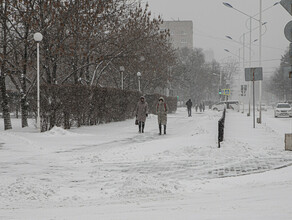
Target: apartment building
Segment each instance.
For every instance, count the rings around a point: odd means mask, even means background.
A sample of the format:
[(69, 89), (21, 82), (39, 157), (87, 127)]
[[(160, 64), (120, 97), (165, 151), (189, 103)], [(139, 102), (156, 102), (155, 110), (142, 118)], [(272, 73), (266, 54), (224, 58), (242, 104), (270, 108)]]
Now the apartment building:
[(165, 22), (161, 25), (161, 29), (164, 30), (170, 30), (170, 40), (173, 45), (174, 48), (182, 48), (186, 47), (192, 49), (193, 47), (193, 22), (191, 21), (181, 21), (177, 20), (179, 21), (163, 21)]

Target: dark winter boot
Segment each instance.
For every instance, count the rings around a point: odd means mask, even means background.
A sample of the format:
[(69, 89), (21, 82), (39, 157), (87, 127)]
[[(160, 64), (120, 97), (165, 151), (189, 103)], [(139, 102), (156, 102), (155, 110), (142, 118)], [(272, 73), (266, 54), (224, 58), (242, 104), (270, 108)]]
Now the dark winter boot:
[(139, 126), (138, 124), (139, 128), (139, 133), (141, 133), (142, 122), (139, 121)]
[(144, 133), (144, 130), (145, 124), (146, 123), (142, 122), (142, 133)]
[(164, 134), (166, 134), (166, 125), (164, 125)]
[(161, 129), (161, 124), (159, 124), (159, 135), (161, 135), (161, 131), (162, 127)]

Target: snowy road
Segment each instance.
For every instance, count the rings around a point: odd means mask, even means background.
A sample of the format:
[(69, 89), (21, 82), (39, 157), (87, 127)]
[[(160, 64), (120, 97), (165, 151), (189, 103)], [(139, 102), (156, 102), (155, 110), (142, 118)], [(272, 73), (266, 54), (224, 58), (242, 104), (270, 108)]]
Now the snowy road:
[[(29, 219), (35, 212), (42, 219), (82, 219), (75, 216), (82, 215), (87, 219), (102, 215), (104, 219), (130, 219), (131, 208), (139, 209), (140, 214), (152, 210), (151, 205), (163, 204), (162, 210), (169, 209), (174, 210), (183, 207), (193, 208), (190, 202), (199, 203), (200, 199), (194, 199), (193, 195), (199, 192), (206, 201), (203, 207), (218, 194), (214, 193), (227, 183), (233, 182), (232, 178), (221, 179), (221, 177), (238, 176), (277, 169), (292, 164), (292, 152), (284, 152), (284, 133), (292, 133), (292, 119), (274, 119), (271, 112), (264, 113), (264, 123), (252, 129), (252, 119), (236, 112), (228, 112), (226, 120), (225, 140), (221, 149), (217, 149), (217, 121), (221, 117), (221, 113), (209, 111), (202, 113), (195, 114), (189, 119), (185, 109), (179, 109), (176, 114), (169, 115), (168, 131), (167, 135), (158, 136), (156, 116), (151, 115), (147, 121), (145, 134), (139, 134), (133, 120), (90, 127), (84, 127), (67, 131), (59, 128), (40, 134), (32, 128), (21, 129), (17, 128), (10, 131), (0, 131), (0, 219)], [(236, 191), (231, 183), (232, 190), (226, 192), (229, 197)], [(248, 177), (237, 177), (238, 180), (249, 181)], [(114, 215), (110, 210), (116, 206), (118, 210)], [(228, 219), (228, 215), (223, 212), (222, 219)], [(201, 210), (202, 216), (208, 216), (205, 210)], [(291, 184), (292, 177), (283, 181)], [(284, 213), (282, 217), (292, 216), (291, 213)], [(117, 215), (123, 210), (128, 210), (122, 215)], [(213, 189), (213, 182), (220, 187)], [(268, 175), (264, 173), (249, 176)], [(161, 214), (157, 209), (155, 216)], [(251, 191), (260, 186), (256, 185)], [(243, 191), (250, 190), (243, 187)], [(169, 205), (167, 201), (173, 201)]]

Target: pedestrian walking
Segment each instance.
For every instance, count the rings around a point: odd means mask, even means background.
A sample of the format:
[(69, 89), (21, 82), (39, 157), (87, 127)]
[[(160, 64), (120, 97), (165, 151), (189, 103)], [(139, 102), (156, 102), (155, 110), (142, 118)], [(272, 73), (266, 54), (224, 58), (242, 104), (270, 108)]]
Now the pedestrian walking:
[(161, 97), (160, 96), (159, 101), (157, 104), (156, 111), (158, 118), (159, 131), (159, 135), (163, 134), (162, 133), (162, 124), (164, 127), (164, 134), (166, 134), (167, 115), (168, 111), (168, 107), (163, 97)]
[(191, 117), (192, 115), (191, 108), (192, 110), (192, 102), (190, 98), (186, 103), (188, 112), (188, 117)]
[(196, 113), (198, 110), (198, 104), (196, 104), (195, 107)]
[(148, 103), (146, 101), (144, 96), (141, 96), (139, 101), (137, 105), (136, 112), (136, 119), (138, 122), (139, 129), (139, 133), (144, 133), (144, 129), (146, 120), (146, 117), (148, 117)]
[(200, 103), (199, 106), (200, 112), (202, 112), (202, 103)]
[(203, 113), (205, 110), (205, 105), (203, 101), (202, 105)]

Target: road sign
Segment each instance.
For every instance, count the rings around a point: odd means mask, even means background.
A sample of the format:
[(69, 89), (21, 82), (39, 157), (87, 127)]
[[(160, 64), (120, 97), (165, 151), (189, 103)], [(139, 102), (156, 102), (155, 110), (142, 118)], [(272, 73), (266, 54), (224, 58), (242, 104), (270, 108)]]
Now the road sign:
[(248, 85), (241, 85), (241, 96), (246, 96), (247, 86)]
[(256, 67), (254, 68), (245, 68), (245, 81), (258, 81), (263, 80), (263, 72), (262, 74), (263, 70), (262, 67)]
[(281, 0), (280, 4), (285, 8), (290, 15), (292, 15), (292, 0)]
[(223, 89), (223, 95), (229, 96), (230, 94), (230, 89)]
[(245, 68), (245, 81), (252, 81), (252, 85), (253, 103), (253, 126), (255, 129), (255, 81), (258, 81), (263, 80), (263, 68), (261, 67), (255, 67), (253, 68)]
[(287, 23), (284, 29), (284, 33), (287, 40), (291, 42), (292, 42), (292, 21), (291, 21)]

